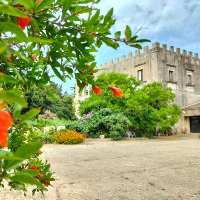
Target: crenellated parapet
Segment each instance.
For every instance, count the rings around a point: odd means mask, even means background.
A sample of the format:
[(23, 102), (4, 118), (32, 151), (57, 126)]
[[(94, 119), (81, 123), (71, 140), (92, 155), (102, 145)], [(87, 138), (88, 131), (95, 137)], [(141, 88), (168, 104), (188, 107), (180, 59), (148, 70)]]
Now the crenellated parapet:
[(176, 51), (174, 47), (175, 46), (169, 46), (169, 49), (166, 44), (162, 44), (162, 46), (157, 42), (156, 42), (152, 44), (152, 48), (150, 50), (148, 46), (145, 47), (141, 50), (135, 50), (135, 54), (133, 57), (132, 52), (128, 53), (128, 57), (126, 58), (125, 54), (121, 56), (121, 60), (120, 58), (115, 58), (115, 62), (112, 60), (109, 61), (109, 65), (106, 61), (103, 66), (102, 64), (99, 65), (99, 69), (103, 68), (107, 68), (111, 67), (115, 64), (116, 66), (123, 63), (124, 62), (126, 62), (130, 60), (133, 60), (139, 57), (142, 59), (145, 59), (145, 57), (150, 57), (152, 53), (157, 53), (165, 55), (166, 53), (166, 56), (171, 55), (175, 55), (173, 56), (179, 57), (183, 59), (189, 59), (199, 65), (200, 65), (200, 60), (198, 56), (198, 53), (194, 53), (190, 51), (187, 52), (186, 50), (182, 50), (182, 53), (180, 49), (181, 48), (176, 48)]

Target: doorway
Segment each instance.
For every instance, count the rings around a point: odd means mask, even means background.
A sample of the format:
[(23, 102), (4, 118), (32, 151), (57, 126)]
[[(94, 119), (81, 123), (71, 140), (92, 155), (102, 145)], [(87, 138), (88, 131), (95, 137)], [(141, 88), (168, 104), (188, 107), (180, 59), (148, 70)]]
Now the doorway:
[(190, 129), (191, 133), (200, 133), (200, 116), (194, 116), (190, 117)]

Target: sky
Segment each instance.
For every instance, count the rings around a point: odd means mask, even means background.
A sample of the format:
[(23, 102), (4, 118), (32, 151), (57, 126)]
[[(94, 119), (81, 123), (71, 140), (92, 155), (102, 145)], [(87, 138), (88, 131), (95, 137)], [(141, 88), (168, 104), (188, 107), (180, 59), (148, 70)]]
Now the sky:
[[(151, 49), (153, 43), (158, 41), (161, 45), (166, 43), (168, 50), (170, 46), (174, 46), (174, 49), (179, 48), (182, 50), (190, 51), (194, 53), (199, 53), (200, 58), (200, 1), (198, 0), (101, 0), (97, 7), (101, 9), (101, 14), (105, 15), (110, 9), (112, 6), (114, 9), (114, 17), (116, 21), (115, 25), (111, 29), (112, 37), (116, 31), (121, 31), (123, 34), (127, 24), (129, 25), (133, 33), (137, 32), (142, 25), (144, 27), (137, 34), (139, 39), (147, 39), (151, 40), (151, 43), (143, 43), (142, 45), (143, 47), (147, 46)], [(107, 63), (111, 60), (115, 60), (118, 56), (120, 60), (122, 55), (128, 56), (129, 51), (135, 56), (135, 48), (122, 44), (120, 44), (120, 47), (116, 50), (113, 49), (104, 45), (100, 48), (98, 53), (95, 53), (97, 65)], [(74, 79), (71, 80), (67, 79), (66, 83), (62, 84), (63, 90), (68, 92), (70, 95), (72, 92), (69, 87), (73, 87), (75, 83)], [(58, 79), (54, 79), (55, 82), (60, 84), (62, 83)]]

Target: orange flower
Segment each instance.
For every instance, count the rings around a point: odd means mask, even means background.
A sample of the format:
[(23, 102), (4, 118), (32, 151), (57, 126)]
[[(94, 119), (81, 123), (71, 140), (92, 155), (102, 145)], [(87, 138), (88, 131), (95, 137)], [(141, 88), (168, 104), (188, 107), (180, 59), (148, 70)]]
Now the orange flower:
[(32, 55), (33, 60), (36, 60), (37, 58), (37, 56)]
[(38, 169), (35, 165), (30, 168), (30, 169), (34, 169), (37, 170)]
[(101, 94), (103, 92), (96, 86), (91, 88), (93, 89), (93, 90), (96, 95)]
[(42, 151), (40, 150), (38, 150), (37, 153), (42, 153)]
[(4, 75), (4, 71), (2, 69), (2, 75)]
[(43, 177), (43, 175), (42, 174), (38, 174), (39, 177)]
[(123, 93), (123, 91), (119, 88), (114, 87), (110, 87), (110, 89), (115, 93), (113, 94), (117, 97), (120, 97)]
[(6, 57), (9, 62), (12, 61), (12, 57), (10, 56), (11, 57), (6, 56)]
[(48, 187), (50, 185), (50, 181), (45, 181), (48, 182), (44, 185)]
[(17, 18), (17, 22), (18, 26), (22, 28), (24, 30), (27, 25), (28, 27), (27, 23), (28, 24), (29, 21), (30, 23), (30, 18), (28, 17), (23, 18), (25, 17), (15, 17)]
[[(8, 129), (12, 124), (13, 120), (12, 122), (12, 118), (10, 114), (11, 113), (5, 112), (7, 111), (0, 110), (0, 144), (2, 147), (6, 147), (6, 145), (7, 147), (6, 142), (8, 138), (7, 133)], [(6, 105), (7, 104), (4, 103), (0, 104), (0, 109), (6, 106)]]

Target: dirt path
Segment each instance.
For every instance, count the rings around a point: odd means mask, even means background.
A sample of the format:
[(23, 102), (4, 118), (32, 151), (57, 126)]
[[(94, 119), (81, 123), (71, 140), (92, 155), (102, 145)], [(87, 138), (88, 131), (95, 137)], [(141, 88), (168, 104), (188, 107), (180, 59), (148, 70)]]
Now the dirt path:
[[(33, 198), (29, 196), (27, 199), (31, 199), (78, 200), (151, 200), (200, 200), (200, 139), (197, 138), (197, 135), (190, 135), (190, 137), (183, 135), (178, 136), (162, 137), (157, 139), (149, 140), (130, 139), (125, 141), (113, 142), (109, 140), (99, 140), (101, 139), (92, 140), (88, 139), (84, 144), (74, 145), (58, 145), (52, 144), (44, 145), (43, 150), (43, 158), (48, 159), (52, 166), (52, 169), (55, 173), (56, 180), (53, 187), (49, 187), (49, 192), (46, 192), (44, 196), (37, 195)], [(5, 190), (0, 190), (0, 199), (24, 199), (17, 193)]]

